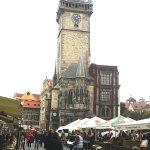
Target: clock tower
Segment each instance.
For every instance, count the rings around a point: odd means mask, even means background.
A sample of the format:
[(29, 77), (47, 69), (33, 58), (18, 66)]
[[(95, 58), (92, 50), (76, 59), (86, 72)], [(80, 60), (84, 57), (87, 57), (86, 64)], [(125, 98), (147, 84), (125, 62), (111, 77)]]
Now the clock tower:
[(93, 7), (92, 0), (59, 0), (56, 20), (58, 24), (57, 49), (57, 59), (55, 71), (53, 78), (53, 87), (51, 91), (51, 106), (50, 104), (51, 112), (51, 126), (56, 128), (67, 124), (78, 119), (89, 118), (96, 115), (103, 118), (107, 120), (114, 117), (118, 115), (119, 97), (118, 99), (119, 88), (118, 71), (116, 66), (108, 66), (102, 65), (90, 64), (90, 17), (93, 12)]
[(54, 86), (52, 93), (52, 103), (51, 107), (58, 113), (58, 118), (59, 126), (64, 125), (75, 120), (80, 118), (84, 118), (90, 116), (92, 112), (93, 91), (92, 78), (89, 74), (90, 56), (90, 17), (92, 13), (93, 5), (91, 0), (59, 0), (59, 4), (57, 14), (58, 31), (57, 42), (57, 59), (55, 72), (53, 80)]
[(80, 56), (82, 55), (84, 62), (85, 68), (87, 71), (90, 64), (90, 17), (92, 13), (93, 7), (92, 1), (90, 0), (60, 0), (59, 3), (57, 14), (57, 18), (56, 20), (58, 24), (57, 48), (57, 61), (56, 68), (57, 80), (59, 80), (62, 76), (62, 75), (67, 69), (71, 64), (78, 63)]

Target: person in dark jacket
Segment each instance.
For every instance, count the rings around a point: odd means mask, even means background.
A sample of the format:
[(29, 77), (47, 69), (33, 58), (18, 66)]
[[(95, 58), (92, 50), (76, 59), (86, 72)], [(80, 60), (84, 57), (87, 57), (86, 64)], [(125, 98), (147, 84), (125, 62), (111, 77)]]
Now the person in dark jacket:
[(44, 148), (47, 150), (51, 149), (51, 141), (53, 137), (53, 130), (50, 130), (46, 136), (45, 135), (44, 144)]
[(40, 140), (40, 135), (37, 131), (37, 134), (36, 132), (34, 137), (35, 143), (35, 149), (39, 150), (38, 149)]
[(49, 142), (48, 146), (49, 150), (51, 149), (54, 150), (63, 150), (63, 146), (61, 140), (60, 141), (59, 136), (57, 132), (54, 132), (52, 137), (50, 141)]

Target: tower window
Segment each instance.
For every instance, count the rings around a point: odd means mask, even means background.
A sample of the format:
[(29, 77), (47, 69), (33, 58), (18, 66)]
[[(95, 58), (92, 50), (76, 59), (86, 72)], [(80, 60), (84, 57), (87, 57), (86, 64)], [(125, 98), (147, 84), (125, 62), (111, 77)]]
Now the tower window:
[(27, 92), (27, 95), (30, 95), (30, 92)]
[(86, 4), (85, 7), (86, 11), (88, 7), (87, 6)]
[(100, 97), (101, 95), (101, 101), (106, 102), (111, 100), (111, 90), (109, 89), (102, 89), (101, 92)]
[(67, 8), (68, 7), (68, 3), (66, 3)]
[(106, 85), (111, 85), (112, 77), (112, 73), (110, 72), (108, 72), (104, 71), (106, 72), (101, 72), (101, 76), (100, 74), (101, 78), (101, 84)]
[(110, 117), (111, 116), (111, 112), (110, 108), (106, 107), (104, 107), (101, 109), (101, 113), (103, 117)]
[(68, 104), (72, 104), (72, 102), (73, 96), (72, 98), (73, 95), (71, 90), (70, 89), (68, 96)]

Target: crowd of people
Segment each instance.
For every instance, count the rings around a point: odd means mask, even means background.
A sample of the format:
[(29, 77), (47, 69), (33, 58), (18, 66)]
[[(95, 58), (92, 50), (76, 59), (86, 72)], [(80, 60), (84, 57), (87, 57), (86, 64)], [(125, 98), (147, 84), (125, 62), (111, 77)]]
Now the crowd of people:
[(0, 133), (0, 150), (7, 150), (7, 147), (10, 145), (16, 145), (16, 139), (17, 141), (16, 136), (15, 134), (8, 133), (7, 131), (3, 131), (1, 132)]
[[(124, 139), (128, 139), (133, 141), (138, 140), (142, 140), (146, 139), (150, 142), (150, 132), (144, 132), (140, 131), (134, 132), (136, 131), (130, 132), (126, 132), (122, 131), (114, 136), (112, 131), (103, 132), (100, 130), (95, 131), (94, 129), (78, 130), (70, 132), (69, 131), (66, 135), (63, 131), (60, 133), (57, 131), (52, 129), (48, 131), (43, 130), (45, 131), (40, 130), (34, 131), (32, 129), (28, 130), (24, 130), (21, 132), (18, 146), (19, 146), (21, 150), (25, 150), (25, 146), (29, 147), (27, 148), (33, 147), (37, 150), (41, 147), (45, 148), (45, 150), (50, 150), (48, 149), (57, 150), (63, 150), (63, 145), (67, 145), (70, 150), (80, 150), (87, 149), (87, 145), (88, 146), (88, 150), (92, 150), (92, 145), (94, 145), (95, 141), (99, 141), (102, 142), (110, 140), (114, 142), (114, 143), (117, 142), (121, 146)], [(0, 137), (0, 150), (7, 150), (8, 145), (13, 144), (16, 146), (17, 138), (17, 132), (12, 133), (5, 131), (6, 132), (1, 132)]]
[(28, 132), (26, 137), (28, 149), (29, 148), (33, 145), (31, 144), (34, 144), (34, 148), (38, 150), (39, 146), (42, 147), (46, 148), (44, 149), (47, 150), (51, 149), (56, 150), (63, 150), (63, 146), (58, 134), (56, 131), (51, 129), (50, 131), (46, 132), (46, 131), (44, 132), (40, 131), (32, 132), (30, 131)]
[[(73, 131), (70, 133), (65, 141), (68, 141), (67, 144), (70, 148), (70, 150), (76, 149), (77, 146), (79, 148), (76, 150), (80, 150), (85, 149), (91, 150), (93, 149), (93, 145), (95, 145), (95, 143), (101, 143), (101, 144), (106, 142), (107, 143), (108, 141), (113, 145), (123, 146), (123, 142), (126, 140), (131, 141), (131, 145), (130, 146), (132, 147), (137, 146), (133, 144), (137, 142), (133, 142), (135, 141), (139, 141), (139, 145), (140, 144), (142, 140), (147, 140), (147, 145), (149, 148), (150, 144), (150, 132), (145, 130), (145, 131), (125, 131), (121, 131), (119, 132), (111, 130), (103, 130), (85, 129), (87, 130), (83, 130), (75, 132)], [(61, 140), (64, 141), (64, 133), (62, 131), (61, 136)], [(77, 142), (79, 144), (76, 146)], [(64, 143), (66, 142), (62, 142)]]
[(19, 150), (25, 150), (25, 146), (27, 146), (29, 148), (33, 147), (38, 150), (40, 146), (41, 147), (45, 148), (45, 150), (53, 149), (54, 150), (63, 150), (63, 146), (61, 141), (57, 132), (53, 130), (47, 131), (34, 131), (30, 130), (26, 131), (24, 130), (20, 132), (19, 140), (18, 138), (17, 131), (12, 133), (6, 130), (0, 133), (0, 150), (7, 150), (11, 145), (14, 149), (17, 145), (19, 148)]

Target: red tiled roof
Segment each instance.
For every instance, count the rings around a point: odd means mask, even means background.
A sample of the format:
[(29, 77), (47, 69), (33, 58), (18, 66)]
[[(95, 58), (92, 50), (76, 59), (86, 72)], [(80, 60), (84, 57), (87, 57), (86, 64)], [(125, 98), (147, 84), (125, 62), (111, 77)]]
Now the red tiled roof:
[(150, 105), (147, 105), (145, 101), (138, 101), (140, 102), (130, 103), (126, 102), (125, 104), (125, 108), (129, 109), (129, 107), (131, 104), (134, 110), (138, 110), (146, 108), (149, 106), (150, 108)]
[(34, 97), (39, 100), (41, 99), (41, 95), (39, 94), (33, 94)]
[[(41, 99), (41, 95), (39, 94), (32, 94), (36, 99), (40, 100)], [(16, 93), (16, 97), (19, 98), (20, 96), (20, 98), (25, 94)]]
[(24, 100), (22, 104), (24, 106), (22, 107), (29, 108), (40, 108), (40, 102), (39, 101), (25, 100)]
[(21, 102), (21, 103), (23, 107), (30, 108), (40, 108), (40, 102), (41, 98), (40, 94), (32, 94), (30, 91), (28, 96), (28, 92), (27, 92), (24, 94), (16, 93), (15, 95), (16, 97), (15, 98), (22, 101)]
[(137, 103), (133, 103), (132, 105), (135, 110), (137, 110), (145, 108), (146, 104), (145, 102), (135, 102)]

